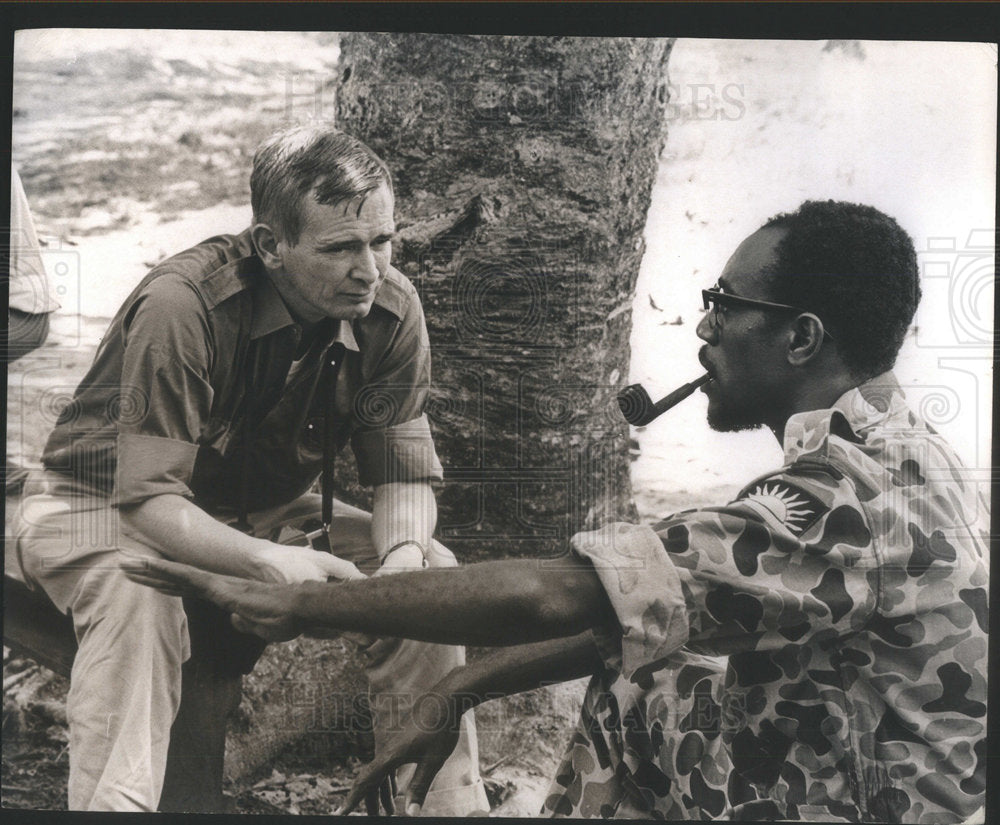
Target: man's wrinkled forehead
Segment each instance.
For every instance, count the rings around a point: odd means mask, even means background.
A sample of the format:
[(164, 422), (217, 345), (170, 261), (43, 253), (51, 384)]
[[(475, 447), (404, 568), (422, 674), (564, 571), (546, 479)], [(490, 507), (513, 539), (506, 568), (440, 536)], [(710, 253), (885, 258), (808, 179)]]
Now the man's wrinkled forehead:
[(300, 208), (301, 231), (310, 231), (316, 235), (331, 237), (338, 234), (349, 233), (364, 229), (365, 233), (386, 233), (391, 234), (395, 232), (394, 205), (392, 194), (384, 185), (369, 192), (349, 199), (342, 199), (332, 204), (322, 204), (311, 194), (307, 195)]
[(313, 204), (331, 207), (336, 213), (351, 216), (358, 217), (368, 200), (377, 193), (385, 192), (390, 208), (394, 208), (394, 197), (392, 189), (386, 181), (375, 187), (358, 195), (329, 201), (324, 200), (323, 193), (323, 181), (321, 180), (315, 183), (309, 191), (304, 194), (300, 203), (300, 209), (305, 209), (308, 204)]

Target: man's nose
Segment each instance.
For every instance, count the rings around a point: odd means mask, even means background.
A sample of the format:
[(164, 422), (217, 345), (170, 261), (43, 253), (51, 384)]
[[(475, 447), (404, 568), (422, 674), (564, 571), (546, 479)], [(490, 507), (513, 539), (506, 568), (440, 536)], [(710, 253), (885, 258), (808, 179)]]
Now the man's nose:
[(718, 328), (712, 324), (710, 318), (712, 311), (711, 309), (704, 313), (699, 322), (696, 329), (696, 333), (698, 337), (707, 343), (712, 344), (716, 343), (718, 332)]
[(374, 283), (379, 277), (379, 272), (378, 263), (374, 251), (370, 248), (366, 246), (358, 255), (352, 271), (352, 276), (357, 279), (370, 283)]

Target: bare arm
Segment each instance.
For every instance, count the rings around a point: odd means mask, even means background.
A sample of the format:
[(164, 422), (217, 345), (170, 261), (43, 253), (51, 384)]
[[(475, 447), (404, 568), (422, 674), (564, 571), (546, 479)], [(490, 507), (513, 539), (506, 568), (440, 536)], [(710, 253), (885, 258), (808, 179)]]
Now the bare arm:
[(432, 781), (455, 747), (459, 736), (459, 721), (466, 711), (486, 701), (558, 682), (567, 681), (597, 672), (603, 665), (591, 635), (589, 632), (576, 636), (498, 650), (476, 662), (453, 670), (424, 695), (442, 698), (446, 701), (415, 701), (413, 707), (419, 709), (419, 718), (406, 718), (402, 728), (380, 750), (373, 761), (362, 769), (338, 814), (343, 815), (351, 811), (364, 799), (370, 812), (376, 811), (379, 787), (395, 768), (411, 762), (417, 762), (417, 768), (406, 792), (405, 811), (407, 815), (417, 815)]
[(421, 571), (334, 584), (308, 582), (292, 586), (275, 586), (209, 573), (162, 560), (146, 559), (122, 562), (132, 579), (173, 594), (196, 595), (212, 601), (239, 616), (239, 627), (270, 639), (289, 638), (315, 627), (402, 637), (447, 644), (515, 645), (577, 634), (596, 626), (617, 626), (617, 620), (596, 573), (589, 563), (571, 554), (555, 559), (493, 561), (456, 568)]
[(602, 669), (604, 665), (590, 630), (575, 636), (498, 649), (478, 661), (453, 669), (432, 691), (440, 693), (442, 687), (447, 688), (447, 693), (463, 697), (464, 711), (487, 701), (552, 684), (589, 676)]
[(384, 565), (383, 571), (422, 567), (423, 558), (418, 549), (411, 545), (401, 547), (393, 553), (391, 559), (386, 557), (390, 549), (406, 541), (416, 541), (426, 550), (430, 548), (437, 517), (436, 501), (430, 484), (425, 482), (411, 483), (394, 482), (375, 486), (372, 516), (372, 540), (377, 553)]
[(126, 527), (136, 531), (150, 544), (167, 558), (205, 570), (264, 581), (295, 582), (309, 580), (326, 580), (329, 575), (339, 578), (355, 578), (361, 576), (354, 565), (329, 554), (305, 548), (283, 546), (247, 535), (218, 521), (192, 502), (180, 495), (164, 494), (147, 499), (139, 504), (122, 509), (121, 516)]
[(577, 634), (592, 627), (617, 621), (600, 582), (589, 563), (569, 554), (557, 560), (507, 560), (481, 563), (454, 569), (431, 570), (335, 586), (335, 592), (319, 583), (305, 583), (293, 592), (287, 611), (290, 619), (304, 627), (319, 626), (440, 643), (497, 646), (514, 645)]

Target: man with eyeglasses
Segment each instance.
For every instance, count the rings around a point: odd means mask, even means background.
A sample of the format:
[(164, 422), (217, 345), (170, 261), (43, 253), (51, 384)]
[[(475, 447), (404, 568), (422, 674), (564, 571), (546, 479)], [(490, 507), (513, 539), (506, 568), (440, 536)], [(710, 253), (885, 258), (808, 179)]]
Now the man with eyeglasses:
[[(699, 324), (710, 426), (725, 431), (767, 426), (784, 447), (784, 466), (748, 484), (732, 503), (674, 514), (650, 528), (618, 523), (573, 537), (571, 550), (557, 564), (510, 560), (370, 581), (268, 588), (159, 562), (127, 564), (128, 575), (169, 592), (196, 592), (232, 611), (239, 626), (282, 639), (316, 626), (404, 635), (437, 642), (515, 645), (448, 675), (433, 691), (440, 703), (414, 703), (424, 710), (360, 776), (345, 808), (372, 794), (393, 764), (420, 760), (408, 800), (415, 805), (454, 740), (459, 712), (484, 698), (592, 673), (579, 727), (556, 775), (544, 812), (555, 815), (960, 823), (983, 806), (985, 763), (988, 510), (984, 499), (949, 446), (907, 406), (891, 370), (921, 295), (913, 243), (895, 221), (871, 207), (833, 201), (804, 203), (796, 212), (777, 216), (739, 245), (714, 288), (702, 293), (707, 313)], [(699, 655), (729, 656), (723, 684)]]

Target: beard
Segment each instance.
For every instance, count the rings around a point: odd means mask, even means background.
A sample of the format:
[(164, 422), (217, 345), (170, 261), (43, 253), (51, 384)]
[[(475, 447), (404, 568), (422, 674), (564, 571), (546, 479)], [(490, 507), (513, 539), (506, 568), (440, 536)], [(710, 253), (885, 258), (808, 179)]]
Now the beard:
[(709, 397), (709, 401), (707, 413), (707, 421), (711, 429), (720, 432), (730, 432), (749, 431), (759, 429), (764, 426), (764, 418), (763, 411), (750, 399), (741, 399), (738, 403), (727, 399), (718, 394), (719, 389), (716, 385), (716, 395)]

